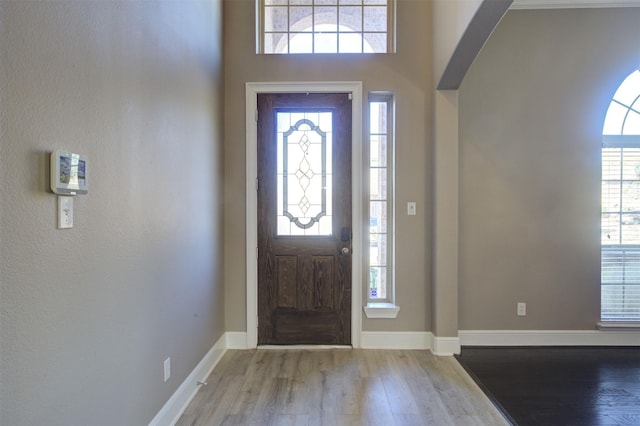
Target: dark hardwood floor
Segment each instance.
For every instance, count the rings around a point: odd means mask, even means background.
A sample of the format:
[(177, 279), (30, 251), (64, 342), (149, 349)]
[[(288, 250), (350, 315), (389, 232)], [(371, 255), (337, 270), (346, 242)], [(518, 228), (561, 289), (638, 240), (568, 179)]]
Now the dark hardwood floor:
[(461, 354), (455, 357), (511, 422), (520, 426), (542, 425), (547, 426), (640, 425), (640, 347), (534, 347), (463, 347)]

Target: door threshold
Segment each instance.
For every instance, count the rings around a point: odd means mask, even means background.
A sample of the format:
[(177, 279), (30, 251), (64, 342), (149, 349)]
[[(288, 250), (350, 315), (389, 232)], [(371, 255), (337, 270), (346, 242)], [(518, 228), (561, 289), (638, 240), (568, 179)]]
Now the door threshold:
[(268, 350), (316, 350), (339, 349), (346, 349), (350, 350), (354, 348), (350, 345), (312, 345), (296, 344), (291, 345), (259, 345), (256, 349), (263, 350), (261, 349)]

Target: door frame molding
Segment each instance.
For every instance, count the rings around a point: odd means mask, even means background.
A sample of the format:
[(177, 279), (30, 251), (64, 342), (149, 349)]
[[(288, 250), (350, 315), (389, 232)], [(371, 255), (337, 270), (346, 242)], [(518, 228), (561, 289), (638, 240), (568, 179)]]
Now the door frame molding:
[(246, 278), (247, 348), (257, 348), (258, 307), (257, 250), (257, 193), (256, 189), (257, 171), (257, 97), (259, 93), (352, 93), (352, 261), (351, 292), (352, 296), (351, 319), (351, 343), (354, 348), (361, 348), (362, 318), (362, 293), (363, 261), (362, 250), (363, 215), (362, 200), (363, 194), (362, 131), (362, 82), (249, 82), (245, 84), (246, 156)]

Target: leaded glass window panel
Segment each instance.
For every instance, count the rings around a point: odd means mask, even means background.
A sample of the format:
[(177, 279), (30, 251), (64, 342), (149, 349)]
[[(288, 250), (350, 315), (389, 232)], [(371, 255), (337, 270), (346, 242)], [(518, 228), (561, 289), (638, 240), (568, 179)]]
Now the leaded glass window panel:
[(332, 138), (333, 112), (278, 112), (276, 116), (277, 126), (277, 235), (282, 236), (325, 236), (332, 235)]

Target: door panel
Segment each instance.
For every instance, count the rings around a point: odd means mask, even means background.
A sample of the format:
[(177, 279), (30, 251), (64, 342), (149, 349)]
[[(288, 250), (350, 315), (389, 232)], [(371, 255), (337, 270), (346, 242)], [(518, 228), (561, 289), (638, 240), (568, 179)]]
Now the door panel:
[(348, 94), (259, 94), (258, 102), (258, 344), (351, 344), (351, 103)]

